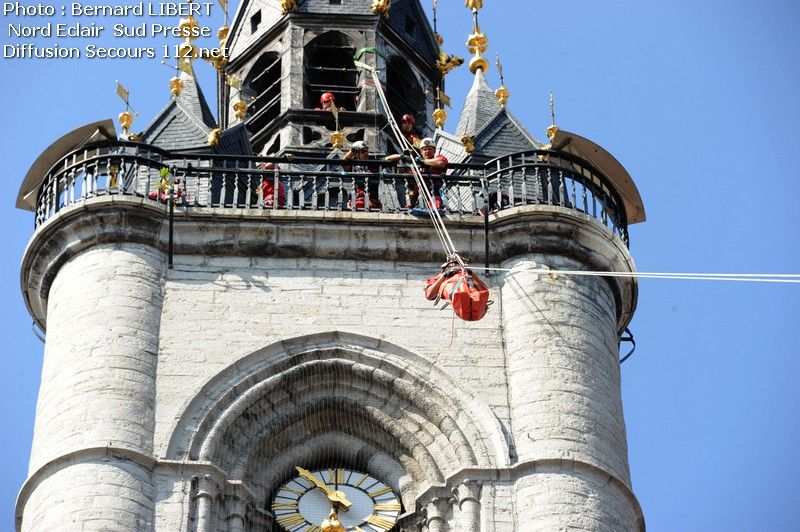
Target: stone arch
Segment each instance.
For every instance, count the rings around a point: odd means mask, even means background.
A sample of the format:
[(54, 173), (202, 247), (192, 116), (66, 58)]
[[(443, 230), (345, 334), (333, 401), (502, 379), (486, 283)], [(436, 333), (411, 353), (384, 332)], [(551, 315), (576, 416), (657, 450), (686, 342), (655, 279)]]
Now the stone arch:
[(462, 389), (460, 385), (421, 357), (398, 346), (376, 339), (347, 333), (331, 332), (296, 338), (273, 344), (249, 355), (214, 377), (186, 407), (168, 447), (168, 458), (210, 462), (226, 473), (229, 480), (243, 481), (263, 498), (276, 484), (289, 476), (297, 463), (320, 466), (331, 456), (381, 476), (400, 491), (406, 504), (412, 503), (422, 485), (441, 484), (457, 470), (467, 467), (502, 467), (507, 465), (508, 449), (500, 425), (489, 408)]

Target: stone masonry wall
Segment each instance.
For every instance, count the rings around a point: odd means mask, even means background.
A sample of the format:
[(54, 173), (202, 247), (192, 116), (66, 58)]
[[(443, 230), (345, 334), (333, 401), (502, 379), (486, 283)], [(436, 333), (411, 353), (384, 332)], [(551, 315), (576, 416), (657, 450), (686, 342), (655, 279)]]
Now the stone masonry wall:
[[(43, 522), (45, 512), (48, 522), (86, 511), (90, 497), (80, 495), (96, 492), (104, 497), (91, 502), (94, 512), (135, 516), (135, 520), (153, 521), (142, 508), (148, 504), (152, 515), (152, 496), (147, 497), (148, 488), (137, 490), (131, 485), (146, 486), (141, 468), (121, 465), (111, 455), (103, 466), (80, 463), (80, 452), (107, 447), (130, 450), (148, 457), (152, 456), (155, 406), (155, 385), (165, 257), (146, 245), (121, 244), (96, 246), (76, 256), (62, 266), (51, 288), (48, 309), (48, 324), (41, 389), (37, 405), (35, 430), (30, 467), (31, 473), (47, 474), (47, 463), (71, 453), (78, 453), (72, 464), (51, 475), (37, 487), (26, 508), (25, 524)], [(125, 529), (132, 522), (120, 517), (119, 525)], [(142, 497), (124, 495), (132, 490), (142, 492)], [(31, 530), (50, 530), (50, 527), (35, 527)]]

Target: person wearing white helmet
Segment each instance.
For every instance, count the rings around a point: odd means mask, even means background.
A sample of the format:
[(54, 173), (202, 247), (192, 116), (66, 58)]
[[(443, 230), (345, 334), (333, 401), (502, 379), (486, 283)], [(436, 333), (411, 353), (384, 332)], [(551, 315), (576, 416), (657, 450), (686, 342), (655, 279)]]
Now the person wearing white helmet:
[[(426, 137), (421, 140), (419, 149), (421, 156), (417, 155), (413, 150), (406, 151), (403, 155), (397, 154), (387, 156), (385, 160), (395, 162), (400, 161), (404, 158), (414, 158), (423, 174), (428, 173), (432, 176), (441, 176), (446, 170), (449, 162), (445, 156), (441, 154), (436, 155), (436, 144), (432, 138)], [(434, 197), (435, 205), (431, 205), (437, 209), (442, 209), (444, 205), (442, 198), (442, 192), (444, 184), (444, 180), (440, 178), (433, 178), (428, 181), (428, 185)], [(414, 184), (409, 187), (408, 192), (409, 202), (406, 207), (410, 209), (417, 206), (419, 191), (417, 186)]]
[[(381, 209), (381, 204), (378, 197), (379, 194), (377, 178), (373, 179), (367, 178), (355, 178), (354, 181), (356, 197), (354, 205), (350, 204), (351, 208), (360, 209), (364, 209), (366, 205), (366, 197), (368, 192), (370, 209)], [(351, 146), (350, 150), (344, 155), (344, 160), (357, 161), (365, 161), (369, 155), (369, 149), (367, 145), (364, 141), (359, 140), (354, 142)], [(373, 174), (377, 175), (378, 170), (374, 165), (362, 164), (344, 164), (343, 169), (348, 172), (368, 174)]]

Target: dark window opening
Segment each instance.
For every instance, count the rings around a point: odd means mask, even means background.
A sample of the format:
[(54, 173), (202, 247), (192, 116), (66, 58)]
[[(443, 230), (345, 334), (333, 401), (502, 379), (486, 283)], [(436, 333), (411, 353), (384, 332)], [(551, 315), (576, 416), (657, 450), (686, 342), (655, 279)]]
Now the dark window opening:
[(251, 34), (256, 32), (261, 22), (261, 12), (260, 10), (255, 13), (255, 14), (251, 16), (250, 20)]
[(331, 0), (328, 2), (332, 5), (341, 5), (341, 0)]
[(358, 91), (358, 71), (352, 62), (355, 49), (344, 34), (334, 31), (329, 31), (315, 38), (305, 46), (304, 53), (304, 108), (316, 109), (321, 107), (320, 98), (326, 91), (334, 94), (336, 105), (349, 111), (356, 110)]
[(303, 144), (307, 145), (322, 139), (322, 134), (316, 131), (309, 127), (303, 127)]
[[(351, 143), (358, 141), (363, 141), (365, 137), (365, 129), (359, 129), (354, 132), (347, 135), (346, 136), (347, 141)], [(370, 149), (377, 152), (376, 148), (371, 146)]]
[(266, 131), (273, 121), (279, 116), (281, 108), (281, 56), (276, 52), (265, 52), (256, 62), (248, 73), (243, 84), (242, 94), (251, 94), (253, 99), (248, 101), (249, 115), (246, 122), (246, 126), (251, 136), (252, 145), (255, 153), (259, 153), (266, 141)]
[(424, 113), (426, 106), (425, 94), (416, 77), (405, 59), (393, 55), (387, 65), (387, 98), (392, 115), (399, 122), (402, 116), (408, 112), (416, 117), (416, 129), (419, 134), (425, 131), (426, 118)]

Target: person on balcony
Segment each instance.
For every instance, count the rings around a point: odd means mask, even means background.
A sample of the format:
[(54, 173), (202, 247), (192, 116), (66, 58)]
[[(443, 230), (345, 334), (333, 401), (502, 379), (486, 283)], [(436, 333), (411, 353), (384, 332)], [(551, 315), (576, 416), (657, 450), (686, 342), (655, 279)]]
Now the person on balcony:
[(277, 203), (279, 207), (284, 207), (286, 203), (286, 195), (284, 186), (279, 180), (279, 164), (271, 162), (264, 162), (259, 165), (260, 170), (268, 170), (272, 172), (262, 176), (261, 182), (257, 191), (262, 197), (264, 207), (272, 209), (275, 205), (275, 182), (278, 181), (278, 186)]
[(416, 120), (414, 115), (407, 113), (402, 116), (400, 123), (400, 128), (405, 138), (415, 149), (419, 149), (420, 145), (420, 138), (414, 131)]
[(359, 164), (355, 164), (356, 161), (365, 161), (369, 156), (369, 149), (367, 145), (364, 141), (359, 140), (353, 143), (350, 149), (344, 156), (344, 160), (353, 161), (353, 164), (344, 164), (343, 169), (347, 172), (351, 172), (359, 174), (370, 174), (374, 177), (357, 177), (354, 179), (355, 191), (355, 204), (349, 206), (358, 210), (364, 209), (366, 205), (366, 198), (368, 195), (369, 201), (369, 208), (377, 210), (381, 208), (381, 203), (379, 200), (379, 188), (377, 178), (378, 169), (373, 165), (363, 163)]
[[(444, 209), (444, 203), (442, 199), (442, 195), (444, 186), (444, 179), (432, 177), (434, 176), (441, 176), (447, 169), (449, 162), (445, 156), (440, 154), (436, 155), (436, 146), (433, 138), (425, 137), (420, 142), (420, 150), (419, 154), (412, 150), (405, 152), (403, 155), (395, 154), (387, 156), (385, 160), (392, 162), (402, 162), (413, 158), (416, 162), (423, 174), (428, 173), (432, 178), (428, 182), (429, 189), (434, 197), (435, 204), (430, 206), (439, 210)], [(416, 208), (418, 201), (419, 191), (416, 183), (409, 186), (408, 193), (408, 197), (409, 201), (405, 208), (411, 209)]]

